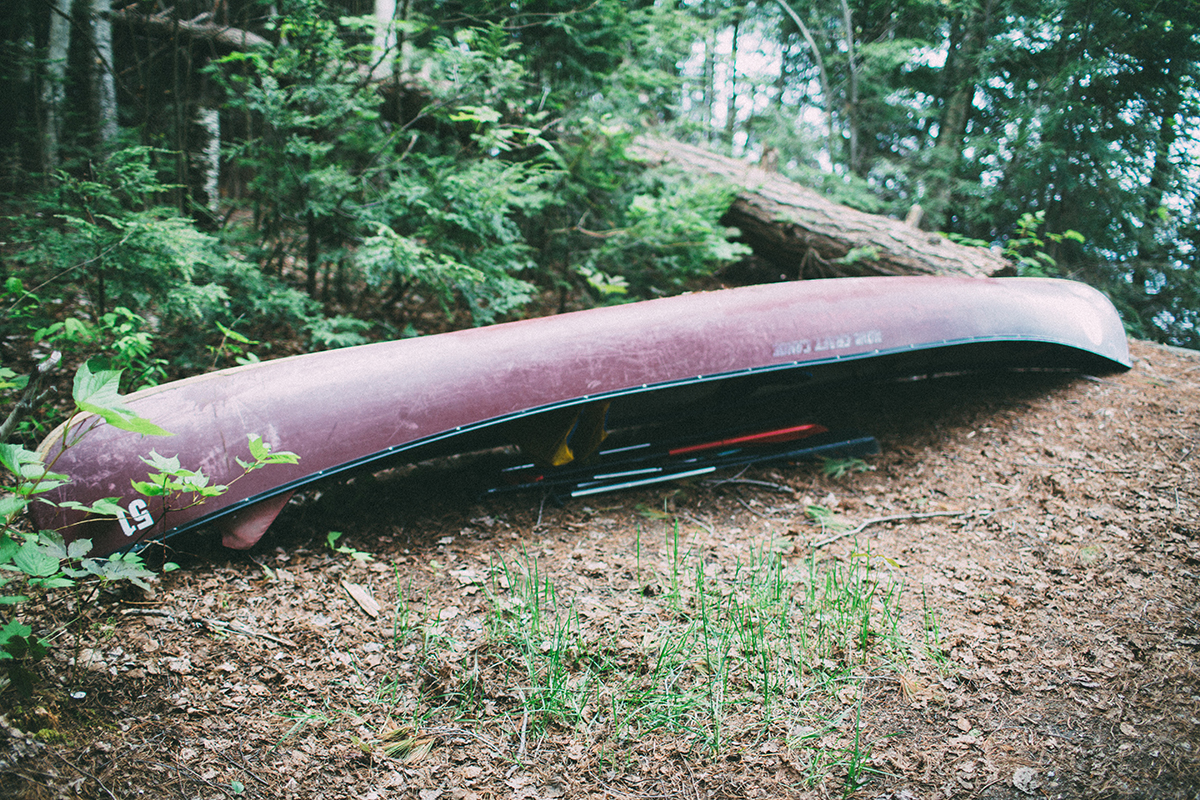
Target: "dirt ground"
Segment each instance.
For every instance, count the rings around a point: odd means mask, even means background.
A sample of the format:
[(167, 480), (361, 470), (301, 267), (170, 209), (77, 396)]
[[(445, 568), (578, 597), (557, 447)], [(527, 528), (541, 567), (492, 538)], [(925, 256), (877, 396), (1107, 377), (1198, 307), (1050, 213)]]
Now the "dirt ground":
[[(775, 465), (682, 485), (664, 485), (556, 505), (526, 494), (484, 503), (458, 488), (454, 474), (392, 475), (330, 488), (292, 507), (254, 551), (234, 554), (190, 539), (154, 592), (105, 596), (85, 608), (42, 603), (29, 609), (45, 626), (79, 617), (42, 664), (35, 697), (8, 708), (0, 735), (0, 791), (12, 797), (170, 798), (592, 798), (849, 797), (900, 800), (943, 798), (1198, 798), (1200, 787), (1200, 356), (1133, 341), (1134, 370), (1103, 378), (1032, 374), (895, 383), (833, 396), (822, 413), (876, 435), (883, 451), (865, 469), (836, 476), (814, 464)], [(668, 651), (663, 640), (710, 624), (705, 597), (730, 603), (751, 577), (775, 569), (788, 614), (798, 613), (813, 575), (865, 577), (854, 565), (867, 564), (869, 636), (845, 640), (801, 666), (762, 667), (764, 691), (751, 688), (756, 645), (742, 641), (717, 659), (685, 657), (668, 685), (650, 685)], [(708, 687), (704, 703), (683, 702), (692, 685)], [(714, 662), (730, 679), (714, 691)], [(565, 681), (556, 695), (543, 684), (556, 676)], [(709, 596), (705, 585), (735, 587)]]

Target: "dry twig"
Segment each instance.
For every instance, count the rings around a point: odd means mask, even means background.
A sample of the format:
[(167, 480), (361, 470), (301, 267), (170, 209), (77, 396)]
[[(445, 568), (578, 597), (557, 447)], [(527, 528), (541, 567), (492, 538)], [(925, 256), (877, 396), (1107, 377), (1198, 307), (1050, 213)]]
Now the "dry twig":
[(980, 518), (987, 517), (1008, 509), (979, 511), (971, 510), (959, 512), (950, 511), (940, 512), (924, 512), (883, 516), (869, 519), (852, 528), (840, 532), (810, 545), (814, 549), (820, 548), (844, 538), (858, 534), (870, 526), (890, 522), (916, 520), (943, 517), (965, 518), (969, 517)]
[(234, 622), (226, 622), (220, 620), (187, 616), (178, 616), (167, 611), (156, 609), (131, 608), (124, 611), (124, 615), (158, 616), (187, 625), (202, 626), (213, 632), (222, 634), (235, 633), (254, 638), (262, 638), (277, 644), (293, 648), (297, 646), (295, 642), (285, 638), (275, 636), (265, 632), (252, 630)]
[(767, 488), (787, 494), (796, 494), (797, 488), (782, 484), (753, 479), (747, 479), (734, 477), (720, 480), (705, 481), (703, 485), (710, 488), (728, 484), (747, 485), (757, 486)]

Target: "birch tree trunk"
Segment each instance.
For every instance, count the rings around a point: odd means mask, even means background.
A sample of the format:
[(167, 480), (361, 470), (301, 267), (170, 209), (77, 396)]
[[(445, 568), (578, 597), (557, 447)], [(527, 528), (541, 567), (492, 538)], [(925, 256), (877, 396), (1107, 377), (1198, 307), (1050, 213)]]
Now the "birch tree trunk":
[(218, 108), (201, 106), (197, 110), (196, 121), (198, 126), (204, 133), (203, 149), (200, 155), (200, 164), (202, 172), (202, 185), (205, 196), (205, 206), (214, 212), (218, 209), (219, 199), (220, 161), (221, 156), (220, 115)]
[(860, 148), (858, 78), (852, 17), (847, 0), (842, 0), (844, 38), (847, 50), (847, 70), (848, 92), (846, 113), (849, 144), (849, 164), (851, 172), (864, 177), (866, 171)]
[(724, 130), (726, 140), (732, 147), (734, 134), (736, 128), (737, 108), (738, 97), (737, 93), (739, 33), (741, 21), (740, 14), (735, 14), (732, 23), (731, 53), (729, 63), (730, 74), (729, 83), (729, 93), (726, 108), (726, 116)]
[(713, 109), (716, 102), (715, 76), (716, 68), (716, 53), (717, 45), (715, 27), (713, 32), (704, 43), (705, 51), (703, 70), (703, 92), (702, 127), (706, 140), (711, 141), (712, 137)]
[(70, 22), (71, 0), (51, 0), (47, 53), (47, 58), (43, 69), (40, 95), (42, 110), (43, 143), (41, 157), (42, 170), (49, 177), (57, 171), (59, 164), (59, 154), (63, 132), (63, 119), (65, 100), (65, 84), (67, 60), (70, 41)]
[(396, 0), (374, 0), (374, 17), (375, 27), (373, 41), (376, 63), (373, 76), (379, 79), (395, 77), (398, 58), (397, 46), (398, 42), (395, 21), (397, 6)]
[(117, 104), (113, 66), (111, 0), (92, 0), (91, 17), (94, 48), (93, 73), (97, 135), (102, 149), (107, 150), (115, 144), (118, 131)]

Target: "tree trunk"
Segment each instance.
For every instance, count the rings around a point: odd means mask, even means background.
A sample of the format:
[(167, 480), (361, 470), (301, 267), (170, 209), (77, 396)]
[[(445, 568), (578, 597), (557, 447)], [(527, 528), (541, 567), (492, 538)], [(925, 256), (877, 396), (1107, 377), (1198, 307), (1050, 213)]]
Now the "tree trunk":
[(771, 263), (779, 273), (791, 278), (843, 277), (858, 275), (910, 275), (929, 274), (983, 277), (1013, 273), (1011, 264), (991, 250), (962, 245), (886, 217), (868, 214), (831, 202), (817, 192), (748, 163), (673, 141), (641, 137), (628, 149), (631, 155), (655, 163), (670, 163), (695, 176), (718, 179), (733, 185), (738, 195), (721, 222), (741, 230), (741, 240), (750, 246), (757, 257)]
[(317, 219), (313, 211), (309, 210), (306, 214), (306, 291), (309, 296), (315, 299), (317, 295), (317, 286), (318, 268), (320, 252)]
[(987, 38), (987, 30), (994, 0), (977, 0), (967, 20), (960, 44), (952, 47), (945, 66), (946, 94), (927, 176), (930, 187), (922, 203), (930, 229), (938, 230), (946, 226), (950, 214), (955, 175), (964, 142), (979, 77), (979, 63)]
[(212, 211), (217, 211), (219, 203), (220, 167), (221, 156), (220, 121), (220, 113), (217, 108), (202, 106), (197, 109), (196, 122), (204, 137), (200, 160), (202, 173), (202, 184), (205, 206)]
[(51, 177), (58, 169), (63, 128), (63, 116), (65, 100), (65, 83), (67, 62), (70, 40), (70, 14), (71, 0), (52, 0), (50, 14), (47, 59), (43, 70), (41, 92), (43, 136), (43, 144), (41, 161), (43, 173)]
[(730, 61), (729, 95), (727, 100), (724, 130), (725, 139), (732, 149), (734, 134), (736, 129), (737, 109), (738, 48), (741, 19), (739, 14), (735, 14), (732, 23), (732, 33)]
[(800, 31), (810, 51), (818, 70), (819, 80), (826, 112), (827, 129), (826, 135), (828, 154), (831, 162), (835, 160), (835, 132), (834, 127), (833, 100), (823, 57), (817, 44), (810, 30), (795, 10), (784, 0), (776, 0), (779, 4), (796, 25)]
[(397, 8), (396, 0), (375, 0), (373, 9), (375, 26), (373, 41), (375, 66), (374, 74), (377, 79), (389, 79), (395, 75), (398, 59), (395, 20)]
[(703, 105), (701, 123), (706, 142), (712, 140), (713, 111), (716, 100), (715, 74), (716, 68), (716, 35), (715, 30), (705, 42), (705, 56), (703, 64)]
[(94, 55), (92, 59), (95, 111), (95, 129), (102, 150), (107, 152), (115, 143), (118, 131), (117, 106), (113, 66), (111, 0), (92, 0), (91, 17)]
[(854, 31), (851, 12), (847, 0), (842, 0), (844, 38), (847, 50), (847, 75), (848, 87), (846, 109), (849, 151), (849, 166), (852, 173), (865, 177), (866, 170), (860, 149), (860, 125), (858, 79), (854, 41)]

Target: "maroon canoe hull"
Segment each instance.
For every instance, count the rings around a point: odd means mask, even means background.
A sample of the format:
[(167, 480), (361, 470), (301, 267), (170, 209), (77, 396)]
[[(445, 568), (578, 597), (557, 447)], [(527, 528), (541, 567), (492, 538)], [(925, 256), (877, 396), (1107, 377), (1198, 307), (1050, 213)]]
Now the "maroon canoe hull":
[[(93, 520), (78, 526), (79, 517), (38, 503), (34, 515), (39, 527), (61, 529), (66, 538), (92, 538), (97, 556), (222, 518), (227, 543), (247, 547), (260, 536), (294, 488), (339, 472), (441, 442), (450, 450), (479, 430), (566, 405), (620, 397), (648, 398), (684, 387), (803, 371), (807, 379), (824, 369), (831, 374), (1032, 366), (1105, 372), (1129, 368), (1128, 346), (1116, 311), (1103, 295), (1081, 284), (1059, 280), (902, 277), (822, 280), (768, 285), (681, 296), (431, 336), (297, 356), (210, 373), (137, 392), (126, 399), (130, 408), (176, 435), (167, 438), (145, 437), (101, 424), (58, 458), (54, 468), (73, 479), (48, 499), (89, 502), (115, 496), (129, 512), (125, 521)], [(140, 458), (153, 450), (203, 472), (215, 483), (229, 483), (242, 474), (249, 434), (259, 435), (274, 449), (299, 453), (299, 465), (272, 465), (239, 478), (226, 494), (190, 508), (165, 512), (160, 500), (145, 501), (132, 490), (131, 480), (145, 480), (147, 468)], [(42, 446), (52, 459), (60, 443), (53, 433)]]

